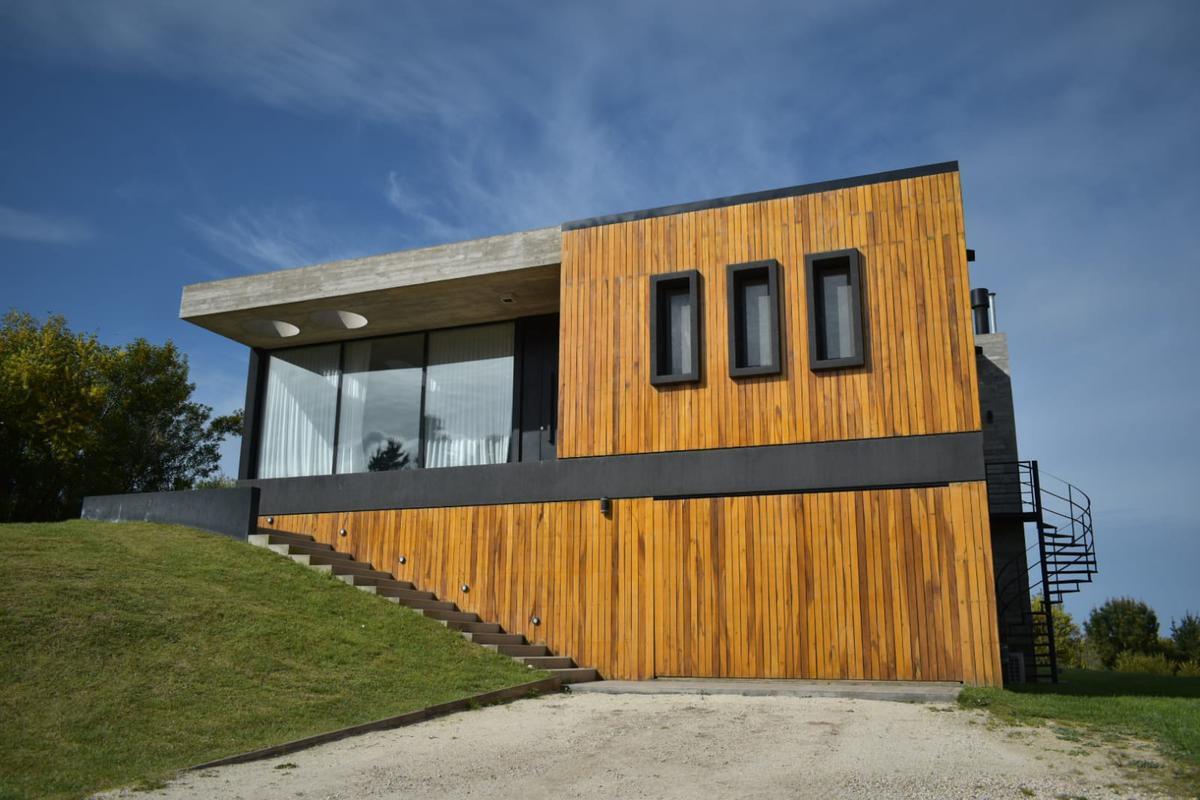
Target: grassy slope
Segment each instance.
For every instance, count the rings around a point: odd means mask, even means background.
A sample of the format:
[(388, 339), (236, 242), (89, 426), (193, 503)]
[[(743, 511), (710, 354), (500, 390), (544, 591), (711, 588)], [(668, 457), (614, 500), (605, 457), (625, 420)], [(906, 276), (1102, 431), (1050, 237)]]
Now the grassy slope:
[(1014, 691), (968, 687), (960, 694), (959, 703), (968, 707), (985, 707), (1002, 719), (1013, 722), (1039, 724), (1049, 720), (1078, 726), (1096, 732), (1131, 736), (1158, 742), (1165, 754), (1178, 760), (1178, 779), (1200, 781), (1200, 678), (1182, 678), (1083, 670), (1064, 670), (1062, 683), (1023, 686)]
[(182, 527), (141, 523), (120, 525), (75, 521), (49, 525), (0, 525), (0, 797), (74, 797), (102, 788), (158, 779), (191, 764), (539, 678), (544, 675), (470, 643), (443, 626), (257, 548)]

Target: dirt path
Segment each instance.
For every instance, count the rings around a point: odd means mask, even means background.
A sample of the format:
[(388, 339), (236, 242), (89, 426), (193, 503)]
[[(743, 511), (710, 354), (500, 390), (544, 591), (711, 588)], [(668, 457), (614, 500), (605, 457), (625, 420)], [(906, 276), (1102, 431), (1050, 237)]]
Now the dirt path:
[(461, 714), (394, 731), (371, 734), (270, 760), (184, 775), (163, 790), (136, 793), (137, 798), (306, 798), (519, 798), (523, 799), (715, 798), (1003, 798), (1085, 796), (1092, 799), (1140, 796), (1109, 762), (1103, 750), (1060, 741), (1049, 730), (993, 726), (984, 714), (937, 706), (843, 699), (601, 695), (555, 695)]

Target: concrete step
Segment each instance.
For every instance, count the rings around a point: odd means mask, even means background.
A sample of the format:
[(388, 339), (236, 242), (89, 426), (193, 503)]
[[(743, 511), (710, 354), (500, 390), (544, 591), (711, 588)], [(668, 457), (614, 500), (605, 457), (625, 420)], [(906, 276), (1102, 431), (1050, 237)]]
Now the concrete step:
[(519, 644), (493, 644), (483, 646), (505, 655), (512, 657), (548, 656), (552, 655), (549, 648), (545, 645)]
[(475, 633), (463, 633), (466, 638), (476, 644), (493, 645), (520, 645), (528, 643), (523, 634), (509, 633)]
[(480, 622), (480, 617), (476, 614), (471, 612), (455, 611), (450, 611), (435, 609), (421, 609), (424, 616), (441, 621), (468, 622)]
[(249, 539), (252, 544), (257, 544), (256, 537), (265, 537), (268, 543), (284, 543), (307, 544), (315, 543), (315, 538), (311, 536), (284, 531), (279, 531), (263, 528), (259, 528), (257, 533), (250, 535)]
[(521, 661), (527, 666), (540, 669), (570, 669), (576, 667), (575, 663), (572, 658), (564, 656), (533, 656), (521, 658)]
[(285, 555), (292, 555), (305, 554), (329, 558), (353, 559), (350, 555), (336, 551), (329, 545), (314, 542), (309, 544), (283, 543), (279, 544), (269, 543), (268, 547), (275, 552)]
[(327, 564), (331, 569), (332, 573), (339, 576), (346, 575), (353, 575), (372, 578), (387, 579), (391, 578), (390, 574), (378, 570), (374, 570), (370, 565), (355, 561), (342, 561), (332, 561)]
[(551, 670), (552, 674), (561, 678), (564, 684), (572, 684), (596, 681), (599, 677), (598, 673), (595, 669), (574, 667), (569, 669), (555, 669)]
[(503, 633), (502, 627), (498, 623), (467, 621), (442, 620), (443, 624), (450, 628), (461, 632), (484, 633)]
[(355, 585), (373, 585), (381, 589), (389, 588), (412, 591), (417, 591), (411, 582), (405, 581), (400, 581), (388, 578), (381, 578), (365, 576), (360, 574), (348, 574), (344, 576), (339, 576), (348, 583)]
[(373, 586), (378, 594), (391, 597), (396, 597), (403, 601), (406, 600), (437, 600), (435, 593), (394, 587), (385, 584), (377, 583)]
[(406, 599), (402, 597), (394, 598), (402, 605), (415, 609), (422, 610), (433, 610), (450, 612), (459, 611), (458, 607), (452, 602), (426, 599)]

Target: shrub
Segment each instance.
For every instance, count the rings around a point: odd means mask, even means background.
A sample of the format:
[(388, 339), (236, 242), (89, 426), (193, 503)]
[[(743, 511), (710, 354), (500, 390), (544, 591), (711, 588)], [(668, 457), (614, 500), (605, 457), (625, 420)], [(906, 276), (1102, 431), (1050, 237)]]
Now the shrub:
[(1171, 637), (1176, 652), (1183, 661), (1200, 661), (1200, 617), (1189, 612), (1178, 623), (1172, 620), (1171, 627)]
[(1174, 664), (1163, 654), (1150, 654), (1130, 652), (1121, 652), (1116, 659), (1116, 670), (1120, 672), (1168, 676), (1174, 674)]
[(1178, 677), (1196, 678), (1200, 678), (1200, 660), (1194, 660), (1180, 664), (1177, 673)]
[(1093, 610), (1085, 626), (1087, 640), (1092, 644), (1107, 668), (1113, 668), (1119, 654), (1124, 652), (1141, 653), (1154, 653), (1159, 649), (1158, 622), (1155, 612), (1145, 603), (1131, 598), (1115, 598), (1107, 601), (1101, 606)]

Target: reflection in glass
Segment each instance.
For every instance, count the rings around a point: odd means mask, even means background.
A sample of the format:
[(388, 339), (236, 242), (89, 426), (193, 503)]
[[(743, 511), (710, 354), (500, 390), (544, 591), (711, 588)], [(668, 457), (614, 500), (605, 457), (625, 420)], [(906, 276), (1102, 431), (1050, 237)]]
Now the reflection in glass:
[(498, 324), (433, 332), (429, 334), (429, 361), (427, 369), (425, 408), (425, 467), (439, 467), (505, 463), (508, 459), (511, 434), (514, 366), (514, 325), (510, 323)]
[(420, 411), (424, 336), (419, 334), (350, 342), (345, 345), (343, 369), (341, 408), (338, 435), (338, 473), (411, 469), (419, 466)]
[(328, 474), (332, 469), (334, 426), (337, 400), (338, 345), (332, 344), (290, 349), (271, 355), (268, 366), (265, 396), (263, 400), (261, 440), (257, 475), (261, 478), (293, 477)]

